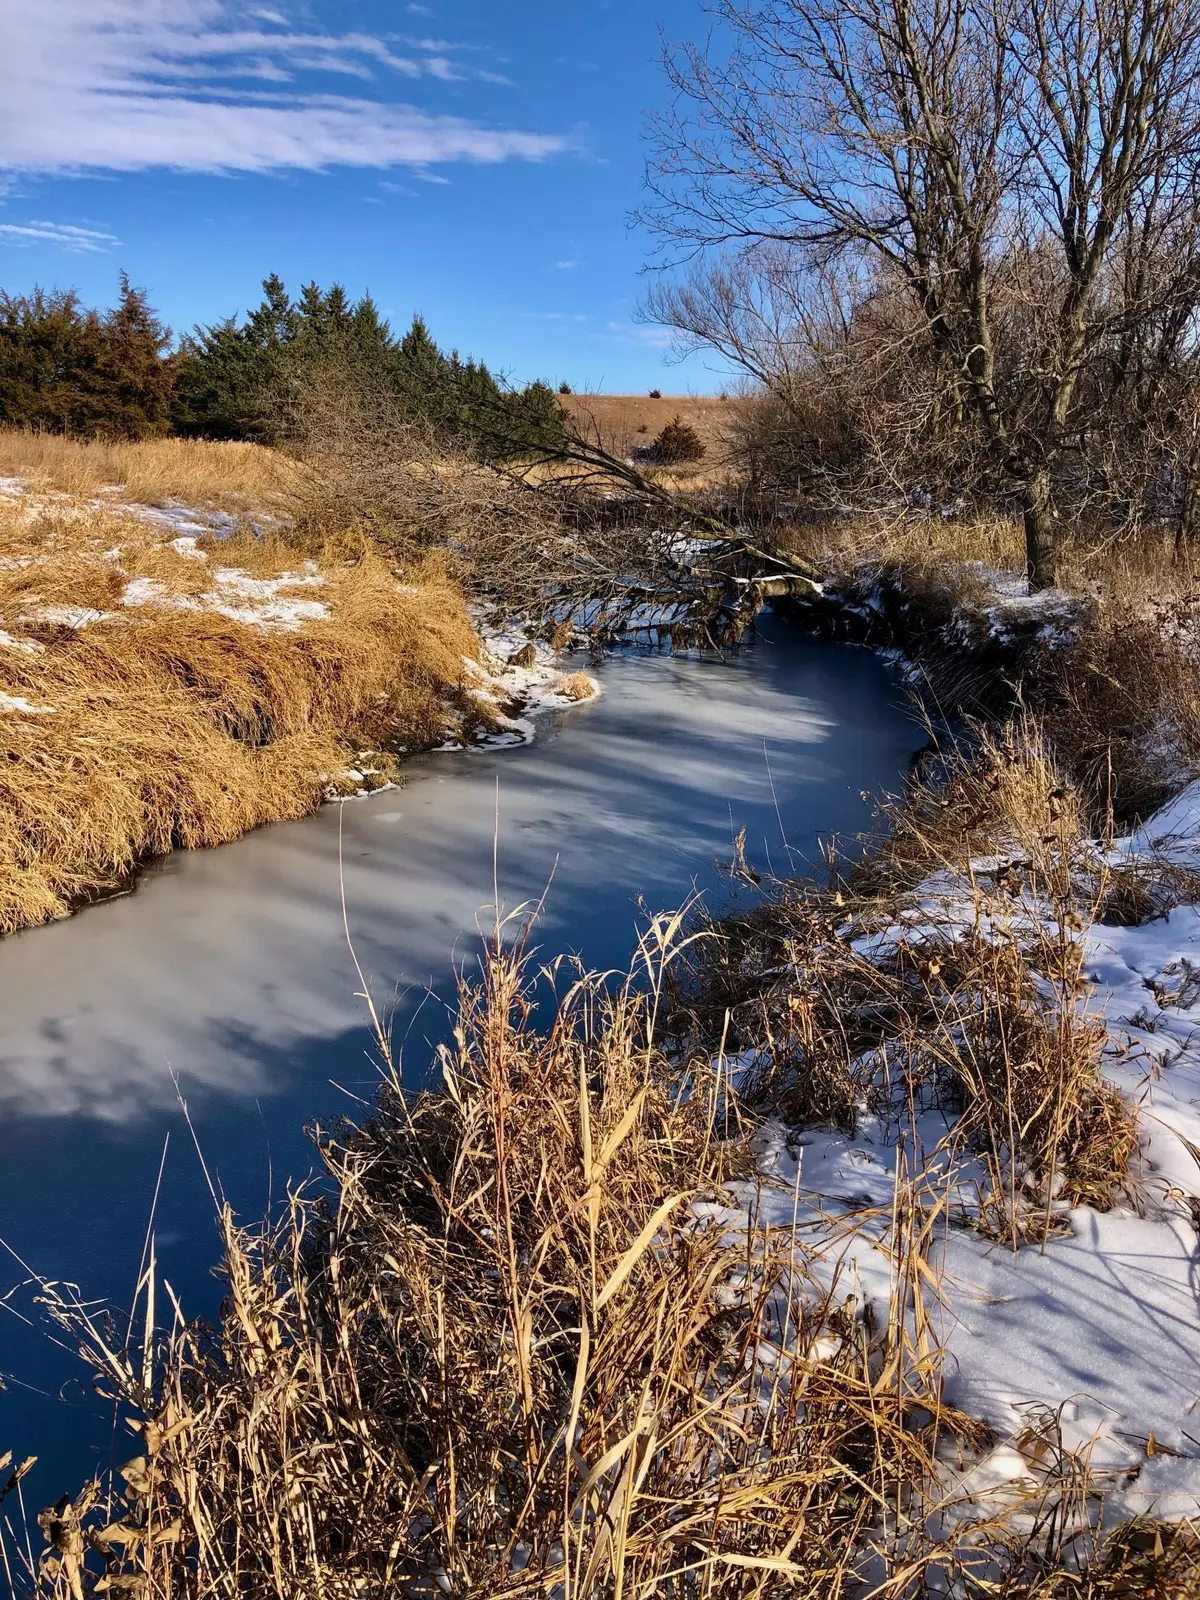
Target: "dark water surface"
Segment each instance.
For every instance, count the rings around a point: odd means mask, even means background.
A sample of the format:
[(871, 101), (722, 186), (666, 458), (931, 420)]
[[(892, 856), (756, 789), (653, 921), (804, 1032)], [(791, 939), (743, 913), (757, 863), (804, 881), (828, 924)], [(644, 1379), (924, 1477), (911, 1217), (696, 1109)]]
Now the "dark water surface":
[[(346, 895), (358, 955), (378, 1000), (392, 1006), (409, 1078), (427, 1071), (432, 1043), (445, 1036), (455, 963), (475, 961), (479, 927), (489, 925), (497, 812), (500, 897), (506, 909), (550, 891), (535, 942), (544, 956), (577, 951), (590, 966), (624, 966), (632, 944), (640, 892), (651, 909), (676, 908), (697, 887), (718, 907), (730, 892), (716, 865), (744, 826), (750, 859), (779, 871), (816, 853), (822, 836), (868, 825), (871, 795), (894, 789), (921, 739), (889, 670), (866, 652), (803, 638), (768, 616), (759, 639), (729, 663), (667, 656), (612, 658), (599, 669), (603, 698), (540, 725), (537, 743), (522, 749), (437, 754), (411, 763), (406, 786), (259, 832), (221, 850), (171, 857), (144, 877), (135, 894), (0, 943), (0, 1237), (43, 1277), (77, 1282), (85, 1296), (130, 1304), (165, 1138), (170, 1137), (155, 1224), (160, 1267), (190, 1314), (213, 1314), (220, 1297), (212, 1207), (171, 1074), (180, 1082), (207, 1165), (241, 1215), (252, 1219), (314, 1165), (304, 1123), (348, 1110), (375, 1085), (369, 1039), (342, 928), (339, 881), (339, 811)], [(112, 1422), (75, 1360), (18, 1318), (36, 1313), (29, 1290), (17, 1289), (0, 1313), (0, 1449), (41, 1458), (25, 1485), (26, 1506), (48, 1504), (110, 1458)], [(0, 1260), (0, 1295), (27, 1276), (7, 1255)], [(117, 1459), (136, 1453), (123, 1433)]]

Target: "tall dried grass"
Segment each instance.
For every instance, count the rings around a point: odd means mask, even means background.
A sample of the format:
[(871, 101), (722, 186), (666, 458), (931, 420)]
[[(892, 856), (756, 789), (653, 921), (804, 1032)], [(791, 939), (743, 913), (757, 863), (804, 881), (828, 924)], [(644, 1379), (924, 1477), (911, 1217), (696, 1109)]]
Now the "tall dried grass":
[(1092, 800), (1093, 810), (1121, 825), (1147, 817), (1200, 769), (1200, 614), (1194, 589), (1182, 594), (1143, 592), (1139, 603), (1104, 604), (1078, 634), (1071, 648), (1047, 658), (1042, 689), (1048, 733), (1064, 765)]
[[(914, 582), (935, 581), (971, 602), (986, 593), (989, 573), (1023, 573), (1025, 560), (1023, 524), (999, 511), (975, 511), (945, 516), (904, 512), (893, 515), (828, 515), (814, 521), (787, 523), (777, 533), (782, 548), (801, 554), (834, 573), (849, 573), (865, 567), (901, 567), (912, 575)], [(1168, 602), (1195, 592), (1200, 568), (1194, 548), (1171, 535), (1146, 528), (1122, 537), (1083, 526), (1067, 526), (1061, 533), (1060, 583), (1069, 592), (1081, 594), (1118, 608), (1156, 598)]]
[[(223, 1213), (228, 1296), (216, 1331), (176, 1324), (158, 1353), (123, 1357), (85, 1309), (49, 1292), (63, 1326), (141, 1417), (142, 1453), (124, 1468), (119, 1493), (93, 1488), (47, 1515), (38, 1592), (61, 1597), (123, 1592), (144, 1596), (451, 1595), (528, 1600), (545, 1595), (747, 1597), (787, 1593), (822, 1600), (857, 1592), (854, 1575), (876, 1570), (876, 1595), (911, 1595), (927, 1563), (952, 1559), (952, 1546), (930, 1547), (920, 1530), (938, 1437), (981, 1443), (980, 1429), (938, 1405), (935, 1351), (904, 1306), (873, 1334), (810, 1275), (795, 1236), (755, 1224), (730, 1232), (720, 1215), (724, 1181), (753, 1173), (751, 1140), (725, 1072), (705, 1058), (671, 1062), (654, 1042), (667, 970), (681, 949), (679, 920), (659, 919), (644, 937), (637, 976), (612, 989), (592, 976), (570, 982), (546, 1031), (534, 1028), (534, 987), (518, 953), (494, 946), (479, 984), (466, 989), (441, 1088), (410, 1101), (387, 1064), (379, 1105), (363, 1125), (324, 1131), (319, 1144), (337, 1188), (329, 1203), (296, 1195), (277, 1226), (247, 1233)], [(922, 1279), (915, 1265), (898, 1275), (905, 1295)], [(929, 1241), (914, 1213), (913, 1248)]]
[[(398, 584), (391, 565), (369, 552), (352, 562), (331, 558), (302, 573), (299, 552), (274, 540), (234, 539), (212, 544), (208, 562), (174, 549), (161, 532), (112, 513), (53, 506), (29, 520), (19, 504), (0, 517), (0, 629), (0, 766), (0, 933), (59, 916), (83, 899), (120, 883), (142, 860), (169, 850), (221, 844), (266, 821), (303, 816), (360, 750), (378, 751), (374, 766), (390, 772), (393, 751), (441, 738), (455, 698), (478, 721), (480, 708), (463, 690), (464, 660), (479, 649), (460, 593), (435, 555), (414, 566)], [(214, 607), (214, 569), (233, 558), (257, 577), (320, 579), (280, 592), (280, 598), (319, 599), (329, 613), (290, 630), (224, 615)], [(130, 609), (120, 600), (133, 577), (153, 579), (158, 603)]]
[(81, 439), (3, 427), (0, 431), (0, 475), (21, 478), (36, 490), (52, 490), (85, 500), (119, 487), (122, 498), (155, 506), (174, 499), (194, 507), (267, 511), (296, 488), (295, 468), (283, 455), (259, 445), (173, 439), (132, 442)]
[(1061, 1507), (1087, 1500), (1086, 1467), (1045, 1424), (1045, 1473), (997, 1510), (965, 1508), (939, 1485), (939, 1462), (976, 1460), (992, 1443), (986, 1428), (942, 1404), (930, 1306), (944, 1207), (919, 1171), (901, 1172), (887, 1238), (895, 1264), (892, 1302), (876, 1323), (811, 1266), (795, 1230), (728, 1211), (730, 1179), (753, 1195), (755, 1127), (719, 1057), (665, 1053), (658, 1041), (671, 970), (689, 948), (679, 917), (654, 919), (642, 939), (635, 973), (615, 984), (557, 969), (561, 998), (542, 1029), (534, 1021), (546, 984), (498, 935), (477, 982), (464, 984), (454, 1044), (442, 1052), (443, 1083), (413, 1100), (401, 1087), (385, 1033), (376, 1023), (384, 1083), (367, 1120), (317, 1131), (333, 1192), (295, 1194), (275, 1222), (248, 1230), (221, 1211), (227, 1295), (216, 1328), (186, 1323), (177, 1304), (161, 1331), (153, 1251), (142, 1283), (144, 1336), (129, 1343), (63, 1286), (42, 1285), (51, 1316), (129, 1412), (141, 1448), (118, 1476), (42, 1513), (46, 1547), (25, 1578), (47, 1600), (126, 1594), (149, 1600), (448, 1595), (480, 1600), (664, 1596), (667, 1600), (914, 1599), (942, 1594), (1118, 1597), (1134, 1577), (1196, 1570), (1186, 1540), (1147, 1526), (1089, 1543)]
[(757, 1064), (744, 1092), (792, 1125), (853, 1128), (865, 1108), (903, 1129), (919, 1108), (943, 1111), (948, 1156), (973, 1155), (986, 1177), (976, 1196), (976, 1225), (1015, 1244), (1052, 1232), (1065, 1201), (1108, 1208), (1122, 1191), (1137, 1144), (1133, 1114), (1100, 1073), (1106, 1030), (1091, 1005), (1079, 933), (1129, 890), (1085, 836), (1086, 808), (1063, 778), (1037, 724), (1026, 718), (997, 734), (981, 733), (975, 747), (948, 752), (941, 767), (886, 812), (890, 831), (835, 885), (784, 884), (766, 905), (720, 927), (719, 959), (708, 958), (682, 990), (683, 1012), (703, 1041), (754, 1052)]

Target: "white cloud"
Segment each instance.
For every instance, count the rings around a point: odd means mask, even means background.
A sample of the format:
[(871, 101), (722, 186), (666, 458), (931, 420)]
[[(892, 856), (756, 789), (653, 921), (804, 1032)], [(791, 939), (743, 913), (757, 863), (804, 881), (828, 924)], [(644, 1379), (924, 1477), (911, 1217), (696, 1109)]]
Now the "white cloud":
[(29, 247), (39, 245), (52, 244), (75, 253), (101, 253), (120, 242), (115, 236), (104, 232), (71, 225), (40, 221), (31, 221), (25, 224), (0, 224), (0, 244)]
[[(364, 32), (338, 34), (294, 27), (275, 9), (241, 7), (227, 0), (0, 0), (3, 35), (3, 112), (0, 116), (0, 169), (11, 172), (132, 171), (156, 166), (196, 172), (254, 172), (346, 166), (386, 168), (463, 161), (539, 160), (574, 147), (568, 136), (489, 126), (466, 117), (445, 115), (393, 98), (398, 83), (457, 81), (479, 75), (454, 61), (444, 40), (392, 41)], [(365, 86), (352, 94), (330, 91), (350, 79)]]
[(550, 312), (536, 313), (531, 312), (523, 314), (528, 318), (538, 320), (544, 320), (550, 322), (559, 322), (582, 323), (591, 319), (585, 314), (571, 314), (554, 311)]
[(561, 260), (554, 263), (556, 270), (571, 270), (577, 268), (581, 263), (576, 260)]
[(633, 324), (626, 322), (610, 321), (607, 325), (607, 331), (617, 342), (651, 349), (668, 349), (672, 347), (675, 335), (667, 328)]

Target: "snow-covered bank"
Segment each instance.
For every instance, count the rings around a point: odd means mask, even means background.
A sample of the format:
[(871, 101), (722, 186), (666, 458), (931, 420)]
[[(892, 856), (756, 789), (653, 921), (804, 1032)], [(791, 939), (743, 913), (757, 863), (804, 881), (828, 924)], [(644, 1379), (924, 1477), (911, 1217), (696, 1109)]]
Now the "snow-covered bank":
[[(1049, 1239), (1019, 1248), (980, 1231), (974, 1195), (982, 1181), (977, 1163), (955, 1143), (953, 1115), (932, 1104), (908, 1123), (863, 1110), (854, 1136), (818, 1129), (796, 1134), (775, 1124), (763, 1141), (761, 1165), (769, 1186), (746, 1205), (779, 1230), (795, 1226), (803, 1249), (814, 1254), (820, 1276), (879, 1324), (885, 1324), (900, 1265), (893, 1257), (896, 1192), (909, 1184), (926, 1205), (951, 1202), (930, 1246), (929, 1310), (942, 1347), (945, 1401), (994, 1429), (996, 1445), (966, 1473), (955, 1491), (981, 1501), (1015, 1495), (1045, 1480), (1058, 1444), (1086, 1465), (1093, 1493), (1105, 1496), (1108, 1521), (1143, 1515), (1166, 1519), (1200, 1516), (1200, 1168), (1200, 996), (1190, 974), (1200, 973), (1200, 908), (1188, 905), (1143, 928), (1093, 927), (1081, 936), (1086, 967), (1109, 1035), (1103, 1071), (1136, 1112), (1141, 1145), (1120, 1202), (1108, 1211), (1056, 1203)], [(953, 923), (941, 919), (911, 928), (912, 937), (946, 941)]]
[[(1080, 836), (1062, 819), (1069, 801), (1043, 772), (1030, 852), (993, 827), (986, 854), (971, 844), (984, 797), (1022, 758), (991, 751), (992, 767), (968, 794), (953, 777), (927, 811), (964, 819), (944, 826), (945, 850), (912, 888), (897, 885), (844, 912), (826, 896), (825, 953), (857, 966), (838, 1007), (846, 1035), (882, 1030), (884, 1037), (848, 1065), (858, 1096), (851, 1131), (770, 1121), (759, 1136), (759, 1181), (739, 1188), (723, 1220), (737, 1231), (762, 1222), (794, 1236), (807, 1273), (870, 1328), (886, 1327), (899, 1311), (914, 1340), (920, 1324), (936, 1348), (942, 1402), (988, 1425), (988, 1443), (974, 1450), (947, 1436), (942, 1453), (944, 1499), (932, 1524), (939, 1537), (1008, 1508), (1019, 1530), (1056, 1502), (1063, 1527), (1095, 1530), (1138, 1518), (1166, 1521), (1200, 1518), (1200, 905), (1200, 786), (1196, 781), (1130, 835), (1102, 844)], [(971, 1076), (985, 1043), (971, 1031), (988, 996), (954, 991), (962, 951), (1018, 957), (1050, 1032), (1057, 1014), (1094, 1059), (1097, 1081), (1121, 1095), (1137, 1142), (1109, 1205), (1071, 1198), (1069, 1174), (1022, 1157), (1018, 1132), (967, 1124)], [(770, 974), (772, 1017), (809, 1006), (821, 964), (798, 962), (786, 924), (753, 954), (753, 965)], [(787, 1069), (798, 1077), (823, 1069), (818, 1045), (794, 1047)], [(913, 1217), (922, 1219), (919, 1318), (910, 1294)], [(738, 1057), (750, 1074), (782, 1046), (773, 1041)], [(881, 1021), (907, 994), (913, 1002), (907, 1026)], [(1022, 1073), (1020, 1019), (1012, 1016), (1013, 1074)], [(966, 1063), (962, 1083), (946, 1081), (956, 1054)]]
[[(25, 527), (55, 526), (68, 558), (96, 569), (92, 581), (108, 582), (114, 602), (105, 608), (52, 600), (31, 584), (7, 621), (16, 632), (0, 629), (0, 647), (35, 655), (45, 646), (24, 631), (48, 626), (78, 633), (101, 624), (120, 623), (126, 611), (181, 612), (219, 617), (269, 633), (294, 633), (332, 617), (326, 576), (312, 558), (298, 562), (295, 569), (267, 575), (216, 561), (222, 544), (239, 533), (239, 524), (227, 512), (204, 510), (174, 501), (158, 506), (122, 500), (123, 486), (113, 484), (87, 500), (57, 491), (35, 490), (18, 478), (1, 478), (0, 499)], [(462, 658), (467, 706), (449, 698), (441, 749), (524, 744), (535, 738), (538, 716), (567, 709), (599, 692), (596, 682), (583, 674), (559, 671), (553, 650), (517, 631), (493, 629), (478, 612), (473, 618), (481, 654)], [(371, 793), (370, 779), (386, 780), (383, 771), (361, 764), (381, 752), (366, 751), (358, 768), (348, 768), (329, 783), (329, 798), (343, 797), (347, 784), (368, 784), (350, 792)], [(44, 546), (33, 553), (1, 556), (0, 561), (32, 573), (45, 554)], [(276, 517), (253, 515), (244, 524), (256, 539), (280, 529)], [(0, 695), (0, 711), (45, 712), (20, 696)]]
[[(517, 628), (499, 629), (490, 625), (478, 611), (472, 616), (484, 650), (479, 660), (465, 659), (469, 691), (487, 711), (488, 725), (478, 730), (470, 743), (482, 747), (529, 744), (536, 736), (538, 717), (567, 710), (601, 693), (598, 681), (583, 672), (563, 672), (558, 664), (558, 653), (543, 641), (532, 639)], [(464, 748), (464, 739), (451, 737), (440, 748), (451, 750)]]

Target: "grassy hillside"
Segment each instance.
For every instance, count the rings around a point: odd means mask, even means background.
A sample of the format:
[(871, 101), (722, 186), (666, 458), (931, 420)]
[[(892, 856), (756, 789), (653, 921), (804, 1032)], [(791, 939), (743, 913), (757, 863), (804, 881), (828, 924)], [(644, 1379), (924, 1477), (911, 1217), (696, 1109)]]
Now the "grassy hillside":
[(677, 416), (696, 430), (706, 447), (704, 466), (708, 468), (723, 465), (726, 456), (725, 431), (739, 401), (709, 397), (670, 396), (654, 399), (641, 395), (578, 394), (560, 397), (565, 413), (575, 426), (593, 434), (598, 432), (605, 446), (614, 454), (624, 457), (631, 456), (636, 449), (648, 446), (663, 428)]
[(8, 475), (0, 497), (0, 933), (46, 920), (122, 880), (141, 860), (172, 848), (217, 845), (267, 821), (304, 815), (332, 788), (370, 786), (392, 773), (400, 750), (438, 741), (461, 715), (486, 717), (465, 682), (479, 647), (460, 592), (435, 554), (402, 573), (379, 557), (289, 544), (292, 473), (284, 460), (256, 447), (175, 442), (114, 446), (0, 433), (0, 471)]

